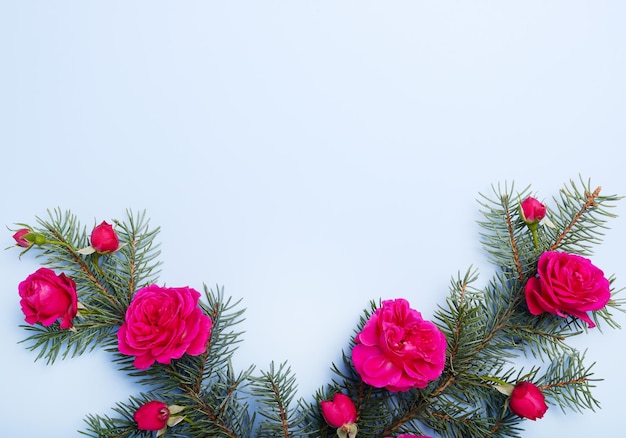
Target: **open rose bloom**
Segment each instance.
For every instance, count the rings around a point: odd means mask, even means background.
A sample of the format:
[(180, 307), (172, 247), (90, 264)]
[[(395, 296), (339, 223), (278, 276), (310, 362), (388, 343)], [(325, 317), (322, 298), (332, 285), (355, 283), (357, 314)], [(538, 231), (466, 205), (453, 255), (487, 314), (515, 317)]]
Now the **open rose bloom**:
[(21, 298), (20, 304), (27, 323), (33, 324), (38, 322), (45, 326), (49, 326), (60, 319), (60, 329), (68, 329), (73, 327), (73, 318), (77, 315), (78, 303), (75, 282), (64, 274), (57, 275), (50, 269), (42, 267), (28, 277), (17, 286)]
[(438, 378), (443, 371), (446, 359), (446, 337), (432, 322), (424, 320), (419, 312), (409, 307), (409, 303), (403, 299), (382, 301), (382, 307), (375, 311), (356, 338), (356, 344), (352, 351), (352, 360), (357, 371), (365, 383), (375, 387), (385, 388), (391, 391), (406, 391), (412, 388), (425, 388), (429, 382)]
[(169, 364), (171, 360), (180, 358), (186, 353), (190, 355), (198, 355), (205, 352), (212, 327), (212, 321), (198, 306), (200, 292), (188, 287), (170, 288), (151, 285), (137, 291), (126, 313), (125, 321), (118, 331), (118, 350), (123, 354), (135, 356), (134, 365), (140, 369), (148, 369), (155, 361), (164, 364)]
[(530, 312), (535, 315), (547, 312), (563, 317), (571, 315), (588, 323), (589, 327), (594, 327), (595, 325), (586, 312), (598, 310), (604, 307), (611, 297), (610, 284), (601, 270), (592, 264), (590, 260), (577, 255), (560, 252), (550, 251), (542, 254), (539, 259), (537, 268), (538, 276), (529, 279), (525, 288), (526, 301)]

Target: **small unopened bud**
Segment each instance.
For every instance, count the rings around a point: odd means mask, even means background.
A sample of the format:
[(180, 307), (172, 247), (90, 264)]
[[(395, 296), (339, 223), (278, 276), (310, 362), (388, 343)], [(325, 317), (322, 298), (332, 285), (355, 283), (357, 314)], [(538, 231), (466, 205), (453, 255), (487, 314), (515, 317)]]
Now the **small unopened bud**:
[(509, 406), (512, 412), (521, 417), (533, 420), (543, 417), (548, 408), (543, 394), (537, 386), (530, 382), (523, 381), (516, 384), (510, 396), (509, 402)]
[(32, 241), (31, 243), (25, 236), (31, 232), (29, 229), (20, 229), (12, 236), (16, 242), (17, 245), (21, 247), (28, 247), (32, 245)]
[(103, 221), (100, 225), (96, 226), (92, 231), (90, 239), (92, 248), (99, 253), (108, 253), (116, 251), (119, 247), (119, 239), (112, 226), (105, 221)]
[(527, 197), (525, 200), (520, 203), (520, 207), (522, 218), (526, 224), (530, 225), (533, 224), (537, 224), (545, 217), (546, 213), (546, 206), (535, 198), (531, 197)]

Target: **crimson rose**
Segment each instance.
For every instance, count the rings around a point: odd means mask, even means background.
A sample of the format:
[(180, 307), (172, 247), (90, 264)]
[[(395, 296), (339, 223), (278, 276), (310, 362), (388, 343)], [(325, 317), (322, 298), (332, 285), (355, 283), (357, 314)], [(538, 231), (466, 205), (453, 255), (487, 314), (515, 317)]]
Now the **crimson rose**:
[(112, 226), (105, 221), (103, 221), (100, 225), (96, 226), (92, 231), (90, 238), (91, 245), (98, 253), (107, 253), (116, 251), (119, 246), (119, 239)]
[(25, 247), (26, 248), (32, 245), (32, 243), (27, 240), (24, 236), (30, 233), (30, 229), (20, 229), (12, 236), (16, 242), (17, 245), (21, 247)]
[(592, 264), (590, 260), (580, 256), (561, 252), (549, 251), (542, 254), (539, 259), (537, 270), (539, 276), (530, 278), (525, 287), (526, 301), (530, 312), (535, 315), (547, 312), (563, 317), (570, 315), (579, 318), (588, 323), (589, 327), (596, 326), (585, 312), (602, 309), (610, 299), (610, 284), (601, 270)]
[(151, 401), (137, 408), (133, 416), (133, 417), (140, 430), (157, 431), (162, 429), (165, 427), (170, 416), (170, 412), (168, 407), (165, 403), (158, 401)]
[(212, 327), (212, 321), (198, 306), (199, 292), (189, 287), (169, 288), (150, 285), (137, 291), (126, 313), (125, 321), (118, 331), (118, 350), (123, 354), (135, 356), (134, 364), (137, 368), (146, 369), (156, 361), (163, 364), (169, 364), (172, 359), (178, 359), (186, 353), (190, 355), (198, 355), (205, 352)]
[(331, 426), (340, 428), (346, 425), (355, 423), (357, 416), (356, 407), (350, 398), (346, 394), (338, 393), (333, 396), (333, 401), (321, 401), (320, 404), (323, 416), (327, 423)]
[(28, 277), (17, 286), (21, 298), (20, 305), (25, 316), (25, 321), (30, 324), (39, 322), (45, 326), (49, 326), (61, 318), (60, 329), (68, 329), (73, 327), (72, 319), (76, 316), (78, 305), (75, 282), (63, 273), (57, 276), (51, 269), (42, 267)]
[(545, 402), (545, 397), (539, 388), (532, 383), (528, 382), (520, 382), (514, 387), (509, 400), (509, 406), (512, 412), (518, 416), (534, 420), (543, 417), (548, 408)]
[(424, 320), (419, 312), (409, 307), (409, 303), (404, 299), (382, 301), (382, 307), (376, 310), (356, 337), (356, 344), (352, 351), (352, 360), (357, 371), (365, 383), (378, 388), (384, 387), (391, 391), (406, 391), (412, 388), (425, 388), (428, 383), (441, 375), (445, 364), (446, 352), (446, 337), (432, 322)]
[(535, 198), (531, 197), (527, 197), (520, 205), (523, 220), (528, 224), (538, 223), (545, 217), (546, 213), (546, 206)]

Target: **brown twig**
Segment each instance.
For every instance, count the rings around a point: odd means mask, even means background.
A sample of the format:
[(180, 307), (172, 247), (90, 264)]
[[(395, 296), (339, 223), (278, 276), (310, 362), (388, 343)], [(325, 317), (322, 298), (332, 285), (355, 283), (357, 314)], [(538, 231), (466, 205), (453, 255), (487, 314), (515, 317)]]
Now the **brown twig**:
[(514, 237), (513, 228), (508, 202), (508, 196), (503, 194), (502, 198), (503, 206), (505, 207), (506, 217), (507, 230), (509, 234), (509, 239), (513, 253), (513, 256), (519, 281), (523, 281), (523, 272), (518, 250), (516, 242)]
[(588, 379), (586, 377), (582, 377), (580, 378), (574, 379), (566, 381), (558, 382), (553, 384), (539, 385), (538, 388), (543, 391), (548, 389), (564, 387), (570, 385), (574, 385), (586, 383)]
[(281, 422), (284, 435), (285, 438), (289, 438), (290, 436), (289, 432), (287, 416), (285, 408), (281, 400), (280, 393), (278, 388), (272, 381), (272, 390), (274, 393), (276, 401), (277, 399), (277, 403), (279, 410), (279, 415), (281, 419)]
[(549, 250), (552, 251), (556, 250), (560, 245), (563, 240), (572, 229), (575, 225), (585, 213), (589, 209), (597, 206), (596, 199), (599, 195), (601, 190), (601, 186), (598, 186), (593, 192), (585, 191), (586, 200), (582, 207), (577, 214), (573, 217), (571, 221), (563, 230), (560, 235), (556, 238), (554, 243), (550, 246)]

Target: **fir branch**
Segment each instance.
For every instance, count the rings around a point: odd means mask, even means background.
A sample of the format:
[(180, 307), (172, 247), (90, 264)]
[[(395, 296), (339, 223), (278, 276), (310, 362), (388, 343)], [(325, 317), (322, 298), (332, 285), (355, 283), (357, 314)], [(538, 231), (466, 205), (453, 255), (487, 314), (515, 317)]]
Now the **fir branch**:
[(617, 216), (609, 211), (621, 197), (616, 195), (600, 196), (601, 186), (597, 186), (592, 192), (590, 182), (584, 183), (581, 178), (580, 187), (571, 180), (569, 186), (565, 186), (560, 190), (558, 198), (554, 197), (556, 211), (549, 210), (554, 224), (560, 232), (551, 235), (552, 243), (548, 249), (552, 251), (557, 249), (586, 256), (590, 255), (592, 245), (601, 243), (603, 234), (602, 230), (606, 228), (606, 218), (613, 218)]
[(512, 183), (510, 189), (506, 183), (503, 191), (499, 184), (497, 187), (492, 186), (496, 199), (491, 199), (480, 193), (482, 200), (478, 202), (483, 208), (481, 212), (485, 219), (477, 223), (486, 231), (479, 233), (483, 238), (483, 246), (490, 256), (493, 263), (501, 267), (504, 271), (516, 273), (518, 281), (522, 281), (525, 276), (525, 263), (521, 258), (520, 254), (528, 243), (521, 249), (520, 244), (528, 239), (519, 238), (525, 226), (519, 216), (519, 202), (511, 206), (511, 200), (515, 197), (520, 200), (527, 196), (529, 191), (528, 187), (514, 197), (514, 185)]
[(127, 307), (137, 289), (156, 282), (158, 276), (160, 263), (156, 258), (160, 255), (159, 244), (154, 241), (160, 230), (159, 227), (151, 230), (145, 211), (134, 215), (132, 211), (127, 210), (127, 222), (113, 220), (118, 228), (117, 232), (122, 245), (118, 252), (123, 256), (116, 259), (108, 258), (112, 263), (109, 270), (109, 265), (104, 265), (103, 270), (109, 274), (109, 278), (116, 278), (116, 289), (126, 292)]
[(117, 403), (112, 410), (116, 413), (117, 417), (112, 417), (108, 415), (96, 415), (88, 414), (84, 420), (88, 429), (77, 431), (81, 434), (93, 438), (147, 438), (153, 436), (153, 432), (147, 431), (139, 430), (133, 416), (134, 412), (143, 404), (147, 402), (159, 398), (154, 393), (143, 394), (139, 397), (130, 397), (129, 402)]
[(200, 304), (213, 321), (213, 326), (205, 359), (205, 366), (203, 372), (202, 379), (208, 378), (215, 370), (224, 368), (224, 365), (229, 363), (237, 349), (244, 332), (240, 331), (234, 331), (233, 328), (240, 324), (244, 319), (245, 308), (238, 308), (241, 304), (241, 300), (234, 301), (231, 297), (226, 297), (224, 293), (224, 289), (217, 286), (215, 290), (208, 289), (205, 284), (204, 290), (207, 301), (206, 305), (201, 302)]
[(250, 383), (252, 377), (253, 366), (235, 376), (232, 366), (228, 366), (225, 370), (221, 370), (213, 376), (213, 380), (206, 385), (199, 394), (187, 387), (182, 388), (186, 391), (184, 395), (187, 404), (192, 406), (194, 415), (189, 431), (190, 436), (210, 436), (230, 438), (246, 438), (251, 436), (253, 428), (254, 416), (250, 416), (248, 412), (248, 404), (243, 394), (247, 392), (247, 387)]
[(276, 368), (272, 361), (269, 371), (262, 371), (260, 376), (253, 378), (251, 392), (259, 404), (259, 415), (263, 418), (258, 425), (257, 437), (274, 437), (281, 436), (285, 438), (299, 437), (296, 431), (301, 430), (304, 418), (297, 409), (293, 409), (291, 405), (297, 390), (296, 378), (285, 361)]
[(58, 359), (64, 359), (81, 355), (87, 351), (92, 351), (98, 346), (105, 346), (110, 343), (111, 333), (111, 327), (105, 324), (87, 324), (79, 322), (75, 324), (74, 330), (60, 329), (58, 322), (46, 327), (39, 324), (33, 325), (21, 325), (20, 327), (33, 334), (19, 342), (27, 344), (27, 349), (31, 351), (38, 351), (35, 361), (42, 359), (46, 359), (46, 364), (51, 365)]
[(589, 409), (593, 411), (600, 406), (599, 402), (593, 395), (591, 391), (594, 386), (594, 383), (600, 379), (593, 379), (592, 367), (596, 364), (585, 365), (584, 360), (585, 354), (576, 351), (569, 354), (558, 357), (554, 359), (537, 381), (539, 386), (544, 392), (549, 400), (559, 405), (564, 413), (569, 410), (581, 412), (585, 409)]

